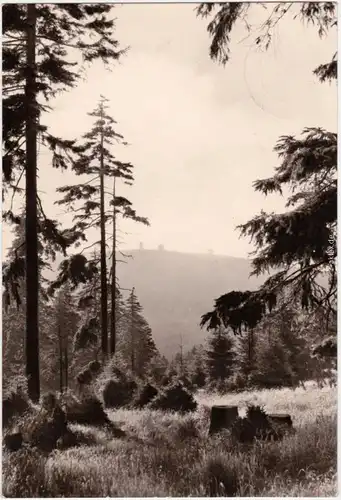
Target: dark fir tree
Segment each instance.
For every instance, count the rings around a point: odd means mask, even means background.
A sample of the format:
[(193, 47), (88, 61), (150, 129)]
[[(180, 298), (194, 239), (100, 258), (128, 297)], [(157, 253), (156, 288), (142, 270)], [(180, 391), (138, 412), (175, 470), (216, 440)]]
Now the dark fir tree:
[[(27, 302), (26, 315), (26, 373), (30, 398), (35, 401), (39, 400), (40, 390), (39, 370), (38, 273), (38, 202), (43, 221), (40, 228), (47, 238), (58, 244), (63, 251), (77, 238), (76, 234), (69, 233), (62, 235), (57, 228), (57, 223), (46, 218), (37, 195), (37, 150), (38, 138), (53, 151), (53, 166), (62, 168), (67, 166), (67, 159), (71, 153), (77, 152), (72, 141), (67, 141), (51, 136), (41, 122), (41, 113), (49, 110), (47, 104), (56, 93), (68, 88), (75, 86), (81, 75), (81, 68), (84, 62), (91, 62), (97, 59), (107, 62), (118, 59), (121, 53), (117, 48), (118, 44), (113, 38), (114, 21), (108, 17), (112, 7), (108, 5), (61, 4), (56, 5), (40, 4), (6, 4), (3, 9), (3, 177), (4, 194), (11, 188), (16, 190), (22, 176), (25, 172), (25, 187), (26, 213), (25, 242), (26, 298)], [(8, 221), (14, 220), (13, 212), (9, 211), (5, 214)], [(12, 280), (8, 274), (7, 284)]]
[[(291, 2), (273, 3), (225, 2), (223, 3), (201, 3), (196, 10), (198, 16), (209, 21), (207, 30), (211, 38), (210, 57), (224, 65), (230, 60), (231, 55), (230, 48), (232, 32), (236, 25), (240, 24), (245, 28), (247, 37), (253, 39), (253, 45), (267, 49), (270, 45), (277, 26), (283, 18), (291, 17), (292, 20), (299, 20), (317, 27), (318, 34), (321, 38), (327, 35), (330, 29), (336, 29), (337, 23), (337, 8), (335, 2), (303, 2), (295, 4)], [(323, 81), (337, 77), (337, 59), (335, 53), (330, 62), (319, 66), (315, 71)], [(261, 26), (253, 24), (250, 12), (257, 9), (263, 11), (264, 21)]]
[(258, 332), (253, 330), (249, 330), (237, 336), (235, 340), (235, 348), (237, 368), (238, 373), (245, 381), (247, 384), (247, 381), (254, 369), (256, 344), (258, 340)]
[(124, 352), (127, 359), (130, 359), (130, 365), (132, 373), (142, 378), (146, 375), (149, 363), (156, 356), (158, 352), (153, 339), (151, 329), (143, 315), (143, 309), (137, 298), (134, 287), (126, 300), (126, 330), (124, 338)]
[(221, 382), (226, 380), (233, 374), (234, 366), (234, 359), (233, 342), (230, 336), (225, 329), (219, 328), (211, 334), (208, 343), (208, 348), (206, 352), (207, 360), (207, 367), (210, 379), (215, 382)]
[[(304, 129), (300, 137), (282, 136), (275, 147), (280, 162), (272, 178), (255, 181), (254, 186), (256, 190), (267, 195), (274, 192), (282, 194), (284, 189), (289, 189), (290, 194), (287, 201), (287, 211), (282, 214), (268, 214), (263, 211), (248, 222), (239, 227), (243, 236), (248, 236), (255, 243), (256, 249), (253, 260), (253, 274), (258, 275), (269, 271), (272, 275), (259, 290), (252, 292), (238, 292), (235, 297), (228, 293), (216, 300), (214, 311), (203, 316), (201, 324), (213, 328), (222, 323), (236, 330), (249, 330), (255, 327), (265, 314), (271, 311), (277, 303), (282, 307), (286, 301), (288, 307), (296, 307), (300, 304), (301, 308), (311, 310), (324, 309), (322, 330), (326, 336), (329, 329), (329, 323), (335, 321), (337, 284), (336, 267), (336, 239), (337, 205), (337, 134), (317, 127)], [(229, 59), (231, 31), (237, 22), (247, 20), (250, 9), (259, 8), (258, 5), (247, 3), (201, 4), (198, 8), (198, 15), (211, 18), (208, 29), (212, 39), (210, 51), (212, 57), (225, 65)], [(283, 17), (292, 15), (317, 25), (321, 37), (337, 26), (336, 3), (306, 2), (296, 6), (292, 3), (269, 5), (269, 15), (260, 32), (255, 35), (255, 43), (259, 45), (265, 43), (266, 47), (270, 44), (274, 27)], [(337, 62), (335, 53), (330, 63), (322, 64), (313, 71), (321, 81), (332, 80), (337, 77)], [(329, 285), (321, 285), (321, 276), (327, 276)], [(250, 25), (250, 34), (256, 33)]]
[[(13, 294), (9, 295), (5, 285), (3, 296), (3, 339), (2, 343), (3, 383), (5, 388), (18, 376), (25, 375), (25, 339), (23, 334), (25, 330), (26, 304), (25, 276), (22, 276), (20, 266), (25, 267), (25, 219), (24, 214), (20, 213), (20, 223), (13, 225), (13, 239), (12, 244), (4, 258), (3, 269), (3, 280), (10, 274), (17, 277), (12, 280)], [(39, 289), (39, 322), (41, 329), (40, 369), (41, 373), (41, 385), (44, 390), (57, 389), (51, 382), (55, 372), (55, 368), (51, 362), (55, 357), (56, 353), (55, 346), (55, 333), (52, 319), (54, 314), (53, 306), (48, 303), (46, 294), (43, 287)], [(48, 249), (39, 242), (38, 253), (40, 266), (39, 279), (43, 282), (42, 272), (47, 265), (44, 255)], [(18, 266), (19, 270), (13, 270), (13, 266)], [(11, 295), (17, 298), (11, 301)]]

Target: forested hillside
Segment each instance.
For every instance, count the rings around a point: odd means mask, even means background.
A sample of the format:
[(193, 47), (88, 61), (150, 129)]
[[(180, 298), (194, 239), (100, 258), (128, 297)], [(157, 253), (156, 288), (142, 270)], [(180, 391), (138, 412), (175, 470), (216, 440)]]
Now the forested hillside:
[(265, 278), (249, 277), (251, 268), (248, 259), (200, 254), (188, 254), (184, 253), (158, 250), (138, 250), (128, 252), (133, 257), (128, 259), (126, 264), (119, 264), (118, 274), (122, 288), (130, 288), (134, 285), (145, 311), (145, 315), (152, 328), (155, 341), (160, 351), (169, 358), (178, 352), (181, 334), (184, 349), (190, 348), (194, 345), (202, 342), (207, 337), (207, 333), (199, 327), (201, 314), (212, 306), (212, 299), (227, 291), (235, 289), (255, 289)]
[[(125, 263), (117, 262), (117, 273), (121, 289), (130, 289), (134, 286), (144, 309), (145, 315), (152, 329), (155, 342), (160, 352), (170, 359), (179, 351), (180, 337), (181, 335), (184, 350), (190, 349), (196, 344), (202, 343), (207, 336), (207, 332), (199, 327), (201, 314), (212, 306), (212, 298), (216, 298), (226, 291), (237, 289), (256, 289), (264, 280), (264, 276), (260, 277), (250, 276), (251, 265), (248, 259), (218, 255), (185, 253), (163, 250), (144, 250), (125, 250), (125, 254), (132, 257), (125, 258)], [(52, 277), (54, 273), (47, 271), (47, 276)], [(129, 292), (122, 290), (123, 295)]]

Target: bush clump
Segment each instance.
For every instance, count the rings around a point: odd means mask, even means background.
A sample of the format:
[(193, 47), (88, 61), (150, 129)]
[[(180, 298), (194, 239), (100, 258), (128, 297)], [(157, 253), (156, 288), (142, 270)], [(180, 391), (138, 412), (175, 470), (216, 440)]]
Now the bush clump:
[(158, 391), (156, 387), (155, 387), (149, 383), (142, 387), (137, 396), (133, 404), (134, 407), (138, 408), (142, 408), (146, 406), (158, 395)]
[(2, 402), (2, 420), (4, 428), (9, 427), (13, 421), (14, 418), (22, 416), (25, 413), (30, 410), (31, 407), (29, 402), (27, 396), (22, 388), (18, 387), (17, 389), (10, 392), (7, 396)]
[(238, 373), (234, 375), (229, 379), (228, 378), (227, 388), (228, 392), (240, 392), (246, 389), (248, 384), (248, 380), (246, 376), (244, 376), (240, 373)]
[(23, 418), (18, 423), (18, 428), (23, 437), (23, 441), (34, 447), (35, 447), (42, 451), (49, 452), (56, 448), (57, 441), (67, 430), (67, 423), (65, 413), (54, 397), (54, 395), (49, 394), (43, 398), (41, 407)]
[(276, 441), (283, 438), (284, 434), (289, 431), (288, 427), (279, 425), (274, 425), (264, 410), (264, 409), (258, 406), (249, 406), (247, 410), (246, 418), (238, 418), (232, 428), (232, 434), (240, 443), (252, 443), (255, 439), (260, 440), (274, 440)]
[(183, 386), (181, 382), (175, 382), (175, 383), (167, 387), (161, 392), (158, 395), (150, 404), (149, 407), (154, 409), (167, 410), (171, 410), (181, 412), (186, 412), (195, 411), (197, 407), (197, 403), (194, 398), (192, 394)]
[(188, 376), (184, 375), (183, 375), (179, 377), (178, 381), (182, 383), (184, 387), (190, 391), (192, 391), (194, 387), (194, 385)]
[(7, 449), (8, 450), (12, 452), (17, 451), (22, 447), (23, 441), (23, 437), (21, 432), (16, 432), (14, 433), (5, 435), (3, 440), (5, 445)]
[(81, 424), (96, 425), (105, 425), (111, 423), (104, 409), (101, 401), (97, 397), (93, 396), (87, 396), (80, 399), (74, 397), (70, 397), (66, 403), (66, 415), (67, 421)]
[(79, 385), (79, 386), (90, 385), (93, 380), (93, 372), (90, 371), (90, 369), (85, 369), (84, 371), (80, 372), (77, 376), (77, 381)]
[(88, 365), (88, 369), (92, 374), (97, 375), (100, 371), (102, 367), (100, 362), (96, 360), (92, 360)]
[(122, 377), (121, 379), (116, 378), (108, 380), (105, 384), (102, 394), (105, 407), (110, 408), (119, 408), (127, 405), (132, 402), (133, 398), (138, 386), (134, 380), (128, 380)]

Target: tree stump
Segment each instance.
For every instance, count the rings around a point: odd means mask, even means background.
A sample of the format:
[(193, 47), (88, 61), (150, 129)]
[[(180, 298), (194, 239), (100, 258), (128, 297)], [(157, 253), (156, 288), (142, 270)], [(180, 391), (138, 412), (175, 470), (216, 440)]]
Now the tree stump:
[(211, 409), (211, 418), (210, 422), (209, 435), (211, 435), (224, 429), (230, 429), (233, 424), (238, 418), (238, 406), (213, 406)]

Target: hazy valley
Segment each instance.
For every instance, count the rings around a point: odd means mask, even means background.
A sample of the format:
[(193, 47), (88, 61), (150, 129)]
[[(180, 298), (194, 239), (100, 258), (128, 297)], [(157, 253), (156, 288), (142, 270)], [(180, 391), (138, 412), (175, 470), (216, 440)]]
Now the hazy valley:
[(130, 288), (134, 286), (148, 321), (153, 331), (153, 336), (160, 351), (168, 357), (175, 355), (179, 350), (182, 335), (183, 349), (187, 349), (198, 343), (203, 342), (208, 333), (199, 326), (201, 315), (213, 308), (213, 301), (222, 294), (232, 290), (241, 290), (254, 289), (262, 282), (264, 278), (249, 277), (251, 267), (248, 259), (206, 254), (195, 254), (175, 252), (163, 250), (134, 250), (126, 252), (133, 256), (127, 260), (126, 264), (118, 263), (118, 275), (122, 288)]

